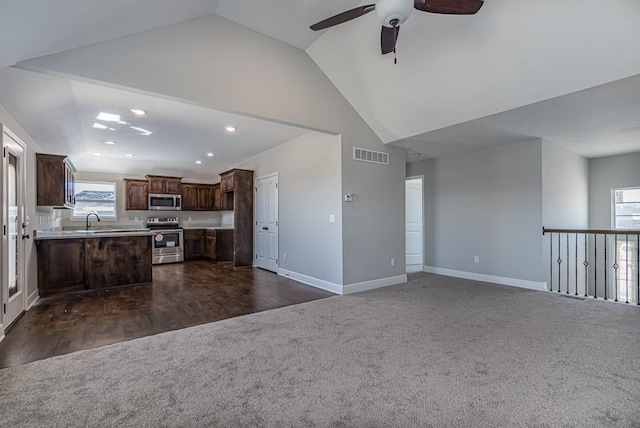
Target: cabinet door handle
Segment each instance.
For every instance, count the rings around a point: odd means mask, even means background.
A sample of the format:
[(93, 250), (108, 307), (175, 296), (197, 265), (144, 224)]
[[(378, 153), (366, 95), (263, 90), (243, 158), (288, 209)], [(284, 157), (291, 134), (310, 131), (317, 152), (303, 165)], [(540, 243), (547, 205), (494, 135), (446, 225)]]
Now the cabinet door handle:
[(268, 227), (264, 227), (261, 229), (265, 230), (269, 230)]
[(22, 235), (22, 239), (29, 239), (30, 237), (28, 234), (26, 235)]

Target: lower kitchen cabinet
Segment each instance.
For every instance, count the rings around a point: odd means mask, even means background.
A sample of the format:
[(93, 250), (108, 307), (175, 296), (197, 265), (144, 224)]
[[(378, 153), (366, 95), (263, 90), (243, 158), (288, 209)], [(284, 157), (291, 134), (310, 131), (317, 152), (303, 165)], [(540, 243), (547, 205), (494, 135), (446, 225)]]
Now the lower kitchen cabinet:
[(150, 236), (128, 237), (86, 239), (85, 247), (88, 285), (89, 289), (99, 289), (122, 285), (146, 283), (152, 281), (152, 242)]
[(41, 296), (59, 293), (72, 292), (84, 290), (87, 288), (86, 266), (85, 259), (85, 239), (61, 239), (59, 240), (36, 241), (38, 244), (38, 253), (37, 257), (38, 269), (38, 282), (39, 292)]
[(152, 282), (152, 236), (124, 236), (118, 237), (37, 240), (38, 285), (40, 296), (94, 289), (100, 289), (117, 286)]
[(184, 231), (184, 256), (185, 260), (193, 260), (203, 258), (205, 255), (205, 229), (188, 229)]
[(229, 261), (233, 260), (233, 229), (212, 229), (210, 230), (206, 230), (205, 244), (206, 257), (211, 260), (220, 261)]

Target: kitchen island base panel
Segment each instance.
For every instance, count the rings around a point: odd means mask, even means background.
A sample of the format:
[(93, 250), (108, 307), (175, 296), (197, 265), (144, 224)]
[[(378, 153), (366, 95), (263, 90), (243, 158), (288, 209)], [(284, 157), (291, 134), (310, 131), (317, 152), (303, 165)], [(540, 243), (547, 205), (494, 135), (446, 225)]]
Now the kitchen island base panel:
[(38, 258), (38, 285), (40, 296), (128, 285), (147, 283), (152, 281), (152, 236), (123, 236), (121, 237), (84, 238), (37, 240)]

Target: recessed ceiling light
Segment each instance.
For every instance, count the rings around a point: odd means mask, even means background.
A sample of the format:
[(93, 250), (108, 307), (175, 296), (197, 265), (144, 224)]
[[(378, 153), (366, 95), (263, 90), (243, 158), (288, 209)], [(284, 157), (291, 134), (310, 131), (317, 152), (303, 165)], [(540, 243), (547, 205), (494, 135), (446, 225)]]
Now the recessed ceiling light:
[(120, 120), (120, 115), (102, 112), (100, 112), (96, 118), (99, 120), (107, 121), (112, 122), (119, 122)]
[(198, 164), (202, 164), (202, 161), (198, 160), (194, 163)]
[(226, 131), (231, 132), (235, 132), (236, 130), (236, 128), (232, 126), (227, 126), (225, 127)]
[(93, 155), (98, 156), (102, 156), (102, 153), (98, 152), (94, 152)]
[(129, 123), (121, 120), (117, 122), (120, 124), (129, 126), (131, 124)]
[(124, 155), (127, 157), (134, 157), (134, 154), (129, 153), (129, 154)]
[(108, 127), (102, 124), (98, 123), (94, 123), (92, 126), (93, 128), (100, 129), (108, 129)]
[(141, 109), (133, 108), (129, 110), (136, 115), (146, 115), (147, 113), (147, 111)]
[(214, 153), (207, 153), (208, 158), (209, 157), (213, 157), (214, 155)]
[(147, 136), (152, 134), (152, 132), (147, 130), (146, 129), (133, 126), (130, 126), (130, 128), (137, 131), (143, 136)]
[(114, 145), (117, 143), (113, 141), (105, 141), (104, 144), (110, 145)]

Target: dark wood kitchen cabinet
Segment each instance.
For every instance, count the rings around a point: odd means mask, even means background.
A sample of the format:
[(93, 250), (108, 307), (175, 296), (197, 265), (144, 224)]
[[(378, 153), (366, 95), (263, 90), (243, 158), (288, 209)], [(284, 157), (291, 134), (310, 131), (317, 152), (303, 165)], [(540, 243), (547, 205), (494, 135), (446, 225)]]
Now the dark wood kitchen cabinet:
[(233, 260), (233, 229), (207, 229), (205, 232), (205, 257), (211, 260), (218, 261), (229, 261)]
[(36, 153), (36, 172), (37, 176), (36, 181), (36, 204), (39, 206), (45, 206), (59, 208), (73, 208), (75, 204), (75, 168), (67, 156)]
[(233, 204), (234, 192), (221, 192), (221, 183), (217, 183), (219, 184), (214, 185), (212, 191), (214, 202), (214, 211), (229, 211), (233, 210)]
[(147, 180), (129, 179), (124, 179), (125, 187), (125, 196), (126, 200), (125, 205), (125, 210), (148, 210), (148, 184)]
[(182, 210), (187, 211), (198, 211), (198, 184), (182, 184)]
[(254, 212), (253, 203), (254, 199), (254, 186), (253, 171), (249, 170), (236, 169), (232, 170), (233, 192), (234, 228), (233, 245), (233, 258), (235, 267), (247, 266), (251, 266), (253, 262), (253, 228), (254, 224), (253, 220)]
[(184, 256), (185, 260), (193, 260), (203, 258), (205, 255), (205, 229), (184, 229)]
[(215, 208), (213, 186), (206, 184), (184, 183), (182, 186), (182, 211), (214, 211)]
[(182, 194), (182, 184), (181, 182), (182, 178), (178, 177), (159, 176), (151, 175), (146, 175), (149, 183), (149, 193), (154, 194)]
[(205, 257), (211, 260), (216, 260), (216, 230), (206, 230), (205, 241)]
[(152, 282), (152, 236), (123, 236), (119, 237), (55, 239), (37, 241), (38, 288), (41, 296), (94, 289), (101, 289), (118, 286)]
[(59, 240), (36, 241), (38, 252), (37, 258), (38, 270), (38, 282), (39, 292), (41, 296), (53, 294), (85, 290), (87, 285), (85, 255), (85, 239), (61, 239)]
[(85, 240), (86, 264), (88, 288), (93, 289), (100, 289), (123, 285), (147, 283), (152, 281), (152, 242), (150, 236), (131, 237), (125, 236), (121, 237), (90, 238)]

